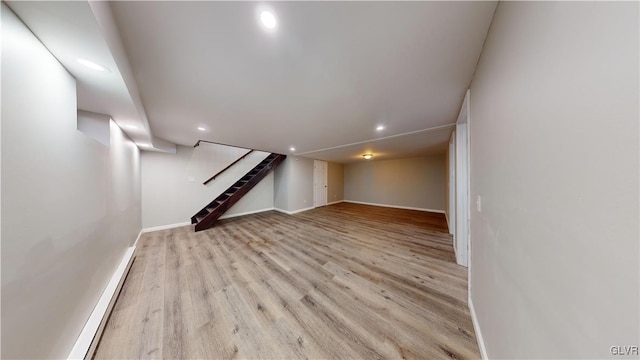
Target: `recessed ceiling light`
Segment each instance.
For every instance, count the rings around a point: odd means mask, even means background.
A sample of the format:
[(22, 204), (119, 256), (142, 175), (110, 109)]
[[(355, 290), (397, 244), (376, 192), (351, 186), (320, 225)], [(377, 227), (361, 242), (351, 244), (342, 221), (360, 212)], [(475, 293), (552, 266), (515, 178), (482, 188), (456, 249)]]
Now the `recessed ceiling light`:
[(89, 60), (82, 58), (78, 58), (77, 61), (82, 65), (93, 70), (103, 72), (107, 72), (110, 70), (105, 67), (101, 65), (95, 63)]
[(138, 129), (138, 127), (134, 125), (126, 125), (127, 128), (132, 129)]
[(290, 151), (295, 151), (296, 150), (295, 147), (290, 147)]
[(368, 160), (373, 158), (373, 155), (371, 154), (364, 154), (363, 157), (364, 159)]
[(150, 147), (150, 145), (146, 143), (138, 143), (137, 145), (140, 147)]
[(385, 129), (386, 128), (382, 125), (380, 125), (376, 127), (377, 132), (378, 131), (381, 131)]
[(205, 131), (206, 129), (206, 128), (199, 126), (201, 127), (196, 128), (201, 131)]
[(262, 23), (267, 29), (271, 30), (275, 29), (277, 25), (277, 21), (275, 16), (272, 12), (268, 11), (262, 11), (260, 15), (260, 19)]

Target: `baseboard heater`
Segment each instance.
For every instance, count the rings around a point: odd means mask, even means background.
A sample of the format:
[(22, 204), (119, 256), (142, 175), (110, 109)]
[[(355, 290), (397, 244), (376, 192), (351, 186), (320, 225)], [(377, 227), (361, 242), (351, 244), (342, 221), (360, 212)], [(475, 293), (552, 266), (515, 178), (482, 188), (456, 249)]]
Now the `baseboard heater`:
[(125, 279), (134, 260), (135, 245), (127, 249), (121, 261), (91, 314), (84, 326), (82, 331), (70, 353), (67, 359), (92, 359), (109, 316), (122, 287)]

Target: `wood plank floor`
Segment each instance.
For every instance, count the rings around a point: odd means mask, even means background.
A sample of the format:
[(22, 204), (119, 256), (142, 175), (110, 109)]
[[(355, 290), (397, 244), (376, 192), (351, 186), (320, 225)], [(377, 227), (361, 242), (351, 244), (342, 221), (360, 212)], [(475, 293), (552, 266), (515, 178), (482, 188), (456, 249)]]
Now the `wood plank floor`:
[(220, 221), (218, 225), (210, 230), (194, 233), (191, 226), (144, 234), (139, 241), (135, 260), (115, 305), (95, 354), (95, 358), (122, 359), (138, 358), (205, 359), (329, 359), (459, 359), (480, 357), (467, 305), (467, 286), (466, 269), (455, 264), (451, 236), (446, 233), (446, 222), (442, 214), (341, 203), (290, 216), (273, 211)]

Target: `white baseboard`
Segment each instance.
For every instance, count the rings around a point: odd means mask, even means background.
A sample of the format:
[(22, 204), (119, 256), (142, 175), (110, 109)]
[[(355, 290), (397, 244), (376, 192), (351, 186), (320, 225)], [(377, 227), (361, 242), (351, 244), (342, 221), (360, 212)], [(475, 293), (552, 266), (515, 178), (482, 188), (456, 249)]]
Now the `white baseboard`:
[[(145, 233), (157, 231), (170, 229), (185, 226), (191, 225), (191, 222), (184, 222), (180, 223), (170, 224), (152, 227), (144, 228), (141, 231), (141, 233)], [(272, 207), (271, 208), (267, 208), (239, 213), (221, 216), (219, 219), (221, 220), (235, 217), (253, 214), (267, 211), (278, 210)]]
[(449, 221), (447, 212), (446, 211), (444, 212), (447, 224), (448, 230), (449, 230), (449, 234), (453, 235), (454, 233)]
[(269, 208), (267, 208), (256, 210), (244, 212), (234, 214), (226, 215), (222, 216), (219, 218), (220, 220), (225, 219), (242, 216), (259, 213), (268, 211), (275, 210), (274, 206)]
[(468, 303), (473, 325), (481, 355), (482, 359), (485, 360), (489, 359), (481, 331), (478, 321), (473, 303), (469, 294)]
[(328, 203), (327, 206), (336, 204), (344, 202), (344, 200), (338, 200), (340, 201), (336, 201)]
[(307, 207), (309, 208), (305, 208), (292, 211), (288, 211), (283, 209), (275, 208), (273, 209), (276, 211), (290, 215), (296, 214), (302, 212), (314, 209), (314, 207)]
[(144, 232), (143, 233), (143, 229), (141, 229), (138, 234), (136, 239), (133, 245), (131, 246), (136, 247), (138, 242), (140, 238)]
[(106, 322), (127, 274), (132, 263), (135, 247), (132, 246), (127, 249), (119, 265), (110, 280), (93, 310), (89, 318), (85, 324), (67, 359), (79, 359), (92, 358), (99, 339)]
[(144, 233), (162, 230), (170, 229), (185, 226), (191, 225), (191, 222), (181, 222), (183, 223), (178, 223), (165, 225), (152, 227), (142, 229), (141, 232)]
[(462, 265), (462, 261), (458, 253), (456, 239), (455, 234), (453, 237), (453, 246), (454, 254), (456, 261), (456, 262), (458, 265)]
[(374, 203), (356, 201), (348, 200), (343, 200), (343, 202), (374, 206), (385, 207), (403, 209), (410, 210), (414, 210), (428, 212), (441, 213), (446, 214), (444, 210), (429, 209), (425, 208), (410, 207), (393, 205)]

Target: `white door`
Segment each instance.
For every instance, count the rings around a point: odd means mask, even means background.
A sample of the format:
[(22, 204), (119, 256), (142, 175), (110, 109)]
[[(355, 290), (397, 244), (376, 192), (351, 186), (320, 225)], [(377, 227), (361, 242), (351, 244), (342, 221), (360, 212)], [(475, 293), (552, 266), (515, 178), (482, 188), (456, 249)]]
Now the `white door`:
[(328, 163), (324, 161), (314, 160), (314, 207), (324, 206), (327, 205), (327, 183)]

